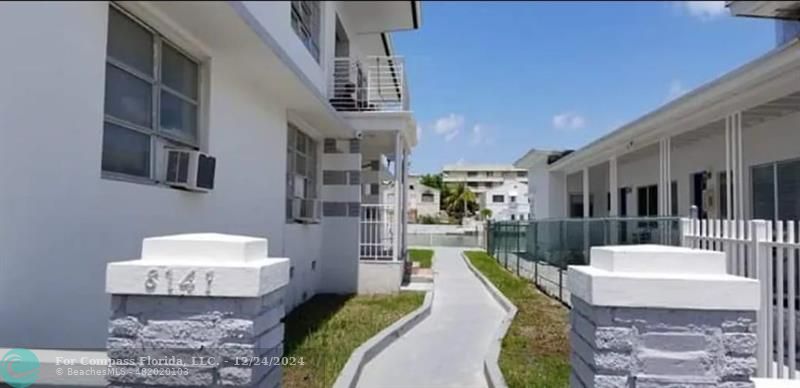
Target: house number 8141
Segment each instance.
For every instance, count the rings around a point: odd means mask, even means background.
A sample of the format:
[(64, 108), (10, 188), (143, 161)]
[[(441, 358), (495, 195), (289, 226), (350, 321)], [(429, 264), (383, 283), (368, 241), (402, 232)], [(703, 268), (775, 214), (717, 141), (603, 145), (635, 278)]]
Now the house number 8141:
[[(151, 293), (156, 292), (163, 279), (166, 283), (166, 290), (167, 294), (171, 294), (176, 293), (176, 284), (178, 294), (192, 295), (197, 289), (196, 283), (199, 271), (192, 269), (185, 271), (176, 271), (172, 269), (161, 270), (159, 269), (150, 269), (147, 273), (144, 285), (147, 292)], [(212, 284), (214, 279), (214, 271), (209, 271), (204, 273), (206, 293), (210, 293)]]

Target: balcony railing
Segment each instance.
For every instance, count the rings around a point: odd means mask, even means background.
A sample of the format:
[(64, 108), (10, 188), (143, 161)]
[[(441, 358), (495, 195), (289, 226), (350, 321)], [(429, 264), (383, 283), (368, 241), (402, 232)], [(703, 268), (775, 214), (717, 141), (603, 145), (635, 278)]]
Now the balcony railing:
[(371, 56), (364, 59), (348, 58), (335, 58), (332, 76), (329, 88), (329, 99), (334, 108), (340, 111), (365, 112), (396, 111), (409, 111), (409, 104), (404, 67), (404, 59), (399, 57)]
[(389, 204), (361, 204), (360, 232), (360, 258), (363, 260), (379, 260), (386, 261), (394, 259), (394, 235), (396, 227), (394, 212), (394, 206)]

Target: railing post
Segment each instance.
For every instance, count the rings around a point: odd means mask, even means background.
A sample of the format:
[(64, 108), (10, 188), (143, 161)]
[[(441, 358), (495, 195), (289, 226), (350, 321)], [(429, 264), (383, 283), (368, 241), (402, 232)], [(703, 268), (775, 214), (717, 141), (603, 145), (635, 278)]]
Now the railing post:
[(752, 220), (752, 228), (751, 243), (757, 270), (757, 277), (760, 283), (761, 303), (758, 311), (757, 318), (758, 325), (757, 330), (757, 375), (760, 377), (768, 377), (770, 373), (771, 355), (769, 351), (768, 341), (770, 341), (768, 323), (768, 308), (771, 303), (771, 296), (768, 292), (768, 287), (770, 280), (768, 276), (768, 262), (771, 258), (766, 251), (766, 246), (762, 243), (767, 241), (767, 222), (763, 220)]
[(687, 218), (681, 218), (680, 223), (681, 221), (680, 240), (680, 245), (684, 247), (689, 247), (688, 243), (687, 234), (689, 233), (689, 229), (692, 221)]
[[(508, 270), (508, 257), (509, 243), (508, 238), (505, 238), (504, 249), (504, 257), (505, 255), (504, 262), (504, 268)], [(505, 226), (504, 224), (504, 228), (506, 231), (507, 234), (508, 232), (507, 223)]]
[(517, 249), (515, 253), (514, 251), (514, 256), (518, 257), (517, 258), (517, 276), (519, 276), (519, 238), (522, 222), (517, 222), (517, 236), (516, 241), (517, 239)]

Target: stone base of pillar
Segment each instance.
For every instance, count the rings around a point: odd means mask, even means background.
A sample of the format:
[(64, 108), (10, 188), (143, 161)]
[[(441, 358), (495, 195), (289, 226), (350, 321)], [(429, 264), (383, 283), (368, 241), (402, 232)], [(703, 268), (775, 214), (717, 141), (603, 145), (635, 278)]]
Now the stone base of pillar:
[(107, 345), (109, 358), (114, 365), (110, 366), (108, 380), (116, 387), (167, 386), (199, 386), (274, 387), (280, 384), (282, 373), (280, 363), (271, 361), (282, 358), (284, 330), (281, 320), (284, 316), (283, 289), (258, 298), (222, 298), (121, 295), (112, 296), (113, 315), (110, 321)]
[(727, 275), (724, 253), (665, 246), (640, 246), (592, 247), (590, 266), (569, 266), (569, 287), (572, 297), (570, 342), (571, 346), (571, 369), (570, 385), (574, 388), (605, 387), (634, 388), (699, 387), (754, 388), (750, 378), (755, 374), (757, 366), (757, 348), (756, 315), (759, 304), (759, 284), (756, 280)]
[(704, 387), (753, 387), (749, 379), (756, 371), (756, 317), (754, 311), (703, 311), (679, 309), (621, 308), (592, 306), (578, 298), (572, 297), (572, 304), (570, 341), (572, 345), (571, 362), (572, 368), (571, 387), (666, 387), (681, 386)]

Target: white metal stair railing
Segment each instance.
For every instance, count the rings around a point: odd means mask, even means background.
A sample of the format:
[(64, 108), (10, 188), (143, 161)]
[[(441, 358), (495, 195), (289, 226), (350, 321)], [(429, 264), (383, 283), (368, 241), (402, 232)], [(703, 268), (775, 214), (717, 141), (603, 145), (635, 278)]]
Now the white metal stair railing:
[(361, 204), (360, 227), (360, 241), (359, 245), (360, 259), (365, 260), (376, 260), (389, 261), (394, 259), (394, 230), (396, 227), (394, 215), (394, 205), (388, 204)]
[(370, 56), (363, 59), (349, 58), (333, 58), (333, 72), (329, 88), (329, 98), (333, 107), (340, 111), (353, 111), (357, 112), (372, 111), (408, 111), (407, 90), (404, 68), (404, 61), (402, 57)]
[(682, 246), (725, 252), (729, 274), (759, 279), (762, 301), (757, 318), (758, 323), (757, 376), (784, 379), (800, 379), (798, 371), (798, 330), (800, 326), (798, 319), (800, 268), (797, 261), (800, 256), (800, 226), (797, 221), (731, 220), (710, 220), (682, 219)]

